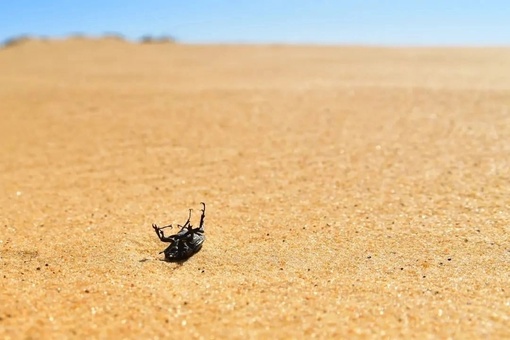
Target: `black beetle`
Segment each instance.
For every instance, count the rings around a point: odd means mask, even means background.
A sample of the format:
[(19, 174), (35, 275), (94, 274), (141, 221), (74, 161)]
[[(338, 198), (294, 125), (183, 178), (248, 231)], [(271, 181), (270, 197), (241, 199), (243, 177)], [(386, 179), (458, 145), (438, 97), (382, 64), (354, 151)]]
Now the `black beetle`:
[(165, 261), (184, 261), (200, 250), (205, 239), (204, 230), (205, 208), (205, 203), (201, 202), (203, 206), (199, 227), (194, 229), (190, 222), (192, 209), (189, 210), (189, 218), (183, 226), (178, 225), (181, 229), (179, 232), (166, 238), (162, 229), (167, 228), (173, 228), (172, 224), (161, 228), (154, 224), (152, 226), (161, 241), (171, 243), (164, 251), (160, 252), (165, 254)]

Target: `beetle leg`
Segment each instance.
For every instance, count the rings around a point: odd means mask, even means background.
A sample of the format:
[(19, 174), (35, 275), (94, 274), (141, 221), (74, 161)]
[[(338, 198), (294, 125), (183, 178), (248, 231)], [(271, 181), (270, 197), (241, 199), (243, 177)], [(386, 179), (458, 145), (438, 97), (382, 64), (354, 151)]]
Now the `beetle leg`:
[[(156, 228), (155, 228), (159, 238), (162, 242), (174, 242), (176, 237), (173, 235), (166, 237), (164, 234), (163, 230), (162, 230), (156, 226)], [(156, 229), (157, 228), (159, 229)]]
[(203, 206), (201, 217), (199, 227), (198, 229), (204, 228), (203, 227), (205, 216), (205, 211), (206, 207), (204, 202), (201, 202), (201, 203)]
[(161, 227), (157, 227), (160, 229), (171, 228), (172, 230), (173, 226), (172, 224), (169, 225)]
[(191, 228), (190, 222), (192, 209), (189, 209), (189, 214), (188, 219), (184, 225), (179, 225), (179, 224), (177, 225), (181, 230), (188, 227), (188, 224)]
[(186, 226), (190, 224), (191, 215), (192, 211), (192, 209), (189, 209), (189, 214), (188, 219), (184, 225), (184, 226), (181, 227), (181, 229), (186, 227)]
[(166, 228), (173, 228), (172, 225), (164, 226), (165, 227), (160, 227), (155, 224), (152, 224), (153, 229), (159, 234), (159, 231)]
[(171, 237), (173, 236), (167, 237), (164, 236), (164, 232), (161, 230), (165, 227), (161, 228), (159, 227), (155, 224), (152, 224), (153, 228), (158, 236), (159, 239), (164, 242), (171, 242)]
[(159, 238), (161, 239), (160, 230), (160, 229), (156, 224), (152, 224), (152, 226)]

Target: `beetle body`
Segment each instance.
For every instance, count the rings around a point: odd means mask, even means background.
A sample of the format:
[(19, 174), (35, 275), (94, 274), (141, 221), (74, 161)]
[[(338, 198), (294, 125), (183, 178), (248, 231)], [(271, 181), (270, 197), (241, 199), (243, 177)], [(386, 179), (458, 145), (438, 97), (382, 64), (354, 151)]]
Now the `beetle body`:
[(195, 228), (190, 224), (191, 212), (191, 208), (190, 210), (188, 219), (186, 222), (181, 228), (179, 232), (173, 235), (166, 237), (162, 229), (167, 228), (172, 228), (172, 225), (160, 227), (153, 223), (153, 227), (161, 241), (171, 243), (166, 249), (161, 252), (165, 254), (165, 260), (173, 262), (178, 261), (184, 261), (200, 250), (205, 240), (204, 228), (205, 212), (205, 203), (202, 202), (203, 207), (199, 227)]

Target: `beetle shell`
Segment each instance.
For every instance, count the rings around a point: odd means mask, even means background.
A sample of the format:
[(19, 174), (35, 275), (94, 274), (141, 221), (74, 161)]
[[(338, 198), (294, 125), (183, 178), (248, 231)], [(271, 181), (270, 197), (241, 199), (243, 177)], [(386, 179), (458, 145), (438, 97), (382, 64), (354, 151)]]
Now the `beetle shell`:
[[(198, 230), (191, 232), (186, 228), (183, 228), (180, 232), (175, 235), (176, 237), (173, 243), (163, 251), (165, 256), (165, 260), (170, 261), (179, 261), (184, 260), (188, 258), (192, 255), (200, 250), (204, 241), (205, 241), (205, 236), (203, 230)], [(189, 232), (188, 236), (185, 234)]]
[(205, 212), (206, 207), (205, 203), (201, 202), (203, 209), (201, 209), (200, 224), (198, 228), (193, 228), (190, 222), (192, 210), (190, 208), (188, 219), (186, 222), (181, 228), (179, 232), (173, 235), (169, 236), (164, 235), (163, 229), (168, 228), (172, 228), (172, 225), (162, 227), (158, 227), (155, 223), (152, 226), (158, 237), (163, 242), (171, 243), (162, 253), (164, 253), (166, 261), (184, 261), (200, 250), (205, 240), (205, 232), (204, 228)]

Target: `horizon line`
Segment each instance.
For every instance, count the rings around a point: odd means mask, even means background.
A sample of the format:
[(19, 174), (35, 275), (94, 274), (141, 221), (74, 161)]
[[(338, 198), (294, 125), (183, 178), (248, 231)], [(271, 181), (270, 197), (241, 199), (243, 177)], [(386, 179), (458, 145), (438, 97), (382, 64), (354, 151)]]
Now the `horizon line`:
[(138, 44), (174, 44), (196, 46), (282, 46), (290, 46), (339, 47), (364, 48), (476, 48), (510, 48), (510, 44), (490, 44), (440, 43), (430, 44), (408, 43), (382, 43), (360, 42), (330, 42), (294, 41), (292, 42), (263, 40), (257, 41), (246, 41), (242, 40), (234, 41), (182, 41), (169, 34), (144, 34), (136, 38), (129, 37), (121, 33), (115, 32), (105, 32), (101, 34), (87, 34), (79, 32), (59, 35), (39, 35), (27, 33), (17, 34), (0, 41), (0, 48), (6, 48), (30, 41), (62, 41), (74, 39), (93, 40), (109, 39)]

